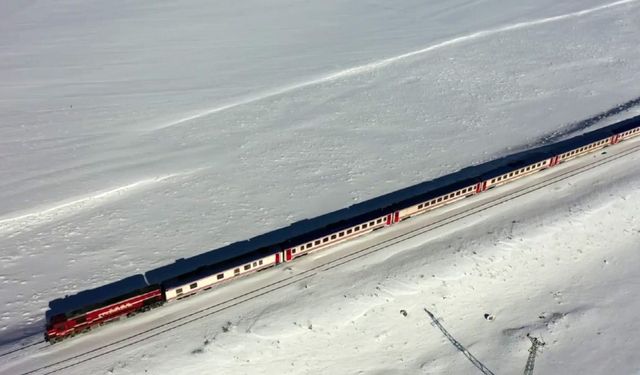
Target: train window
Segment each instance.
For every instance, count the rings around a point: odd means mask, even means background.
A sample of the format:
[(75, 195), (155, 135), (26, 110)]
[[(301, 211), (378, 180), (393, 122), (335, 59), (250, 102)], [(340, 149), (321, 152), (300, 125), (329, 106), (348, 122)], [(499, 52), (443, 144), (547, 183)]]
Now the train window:
[(443, 198), (441, 197), (437, 199), (437, 202), (441, 202)]
[(339, 235), (339, 237), (343, 237), (344, 236), (344, 232), (340, 232)]
[(190, 289), (194, 289), (197, 288), (198, 284), (197, 283), (193, 283), (191, 284), (190, 285)]
[(352, 229), (348, 229), (346, 233), (349, 234), (353, 233), (352, 232)]
[(495, 183), (496, 181), (495, 177), (494, 179), (491, 180), (491, 183)]
[(327, 237), (326, 237), (322, 239), (323, 244), (324, 243), (328, 242), (329, 238)]
[(381, 218), (377, 220), (378, 225), (379, 224), (382, 223), (383, 219)]
[(249, 264), (247, 266), (246, 264), (243, 268), (245, 269), (243, 270), (249, 270), (251, 267), (251, 265)]
[(258, 265), (257, 262), (253, 262), (253, 267), (256, 267)]
[(422, 209), (423, 208), (423, 204), (419, 204), (421, 205), (418, 205), (418, 209)]
[(360, 230), (360, 226), (356, 226), (354, 229), (354, 231), (359, 231)]
[[(293, 250), (292, 250), (293, 255), (294, 254), (298, 251), (294, 248)], [(255, 267), (255, 264), (254, 265)]]
[(311, 247), (312, 245), (312, 243), (308, 243), (307, 245), (306, 243), (306, 247), (307, 249)]
[(86, 315), (85, 315), (75, 318), (76, 323), (78, 324), (86, 322)]
[(182, 288), (178, 288), (177, 290), (176, 288), (176, 293), (179, 294), (180, 294), (184, 291), (183, 290)]
[(369, 224), (369, 226), (373, 226), (375, 223), (375, 221), (371, 221)]
[(335, 234), (331, 236), (331, 238), (332, 240), (337, 238), (337, 234), (336, 236)]
[(316, 245), (318, 245), (322, 242), (320, 240), (316, 240), (314, 243)]
[(223, 279), (224, 275), (225, 274), (218, 274), (217, 276), (217, 280)]
[(512, 177), (514, 174), (513, 173), (509, 173), (508, 177)]
[(234, 274), (239, 274), (240, 273), (240, 269), (238, 268), (237, 267), (234, 271)]
[(262, 265), (263, 264), (263, 260), (259, 260), (258, 264), (259, 262), (259, 265)]

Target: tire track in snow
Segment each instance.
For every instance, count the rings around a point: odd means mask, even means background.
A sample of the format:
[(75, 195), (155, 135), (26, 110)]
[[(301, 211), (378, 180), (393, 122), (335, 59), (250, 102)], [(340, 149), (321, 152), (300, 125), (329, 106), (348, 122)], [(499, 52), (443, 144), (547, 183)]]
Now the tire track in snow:
[(0, 233), (8, 233), (19, 232), (33, 228), (56, 220), (74, 215), (86, 210), (108, 203), (132, 193), (142, 190), (167, 180), (177, 177), (192, 174), (198, 170), (164, 175), (163, 176), (144, 179), (108, 190), (99, 192), (76, 199), (60, 202), (52, 206), (44, 208), (17, 216), (5, 218), (0, 218)]
[(154, 131), (179, 125), (220, 112), (271, 97), (277, 96), (288, 92), (316, 85), (373, 71), (415, 56), (421, 55), (435, 50), (454, 45), (502, 33), (579, 17), (610, 9), (616, 7), (637, 2), (640, 0), (621, 0), (586, 9), (565, 14), (512, 24), (496, 28), (479, 31), (451, 39), (414, 51), (336, 72), (308, 81), (290, 85), (256, 94), (232, 103), (202, 111), (156, 127), (150, 130)]

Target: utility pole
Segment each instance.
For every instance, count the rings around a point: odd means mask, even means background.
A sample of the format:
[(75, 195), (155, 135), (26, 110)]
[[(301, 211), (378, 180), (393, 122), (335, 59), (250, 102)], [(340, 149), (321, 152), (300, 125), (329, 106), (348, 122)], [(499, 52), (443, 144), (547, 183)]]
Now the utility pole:
[(533, 375), (535, 360), (538, 348), (544, 346), (545, 344), (544, 342), (538, 339), (527, 334), (527, 336), (530, 340), (532, 344), (529, 350), (529, 357), (528, 357), (524, 372), (524, 375)]

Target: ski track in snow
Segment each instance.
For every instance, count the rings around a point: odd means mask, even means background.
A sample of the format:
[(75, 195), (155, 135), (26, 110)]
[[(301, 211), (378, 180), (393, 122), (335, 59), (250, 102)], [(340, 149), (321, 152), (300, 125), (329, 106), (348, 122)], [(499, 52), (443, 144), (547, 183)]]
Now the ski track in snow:
[(235, 102), (196, 113), (151, 129), (152, 132), (179, 125), (233, 108), (307, 87), (316, 85), (373, 71), (406, 59), (446, 47), (505, 32), (512, 31), (568, 19), (580, 17), (619, 6), (637, 2), (640, 0), (622, 0), (570, 13), (507, 25), (502, 27), (484, 30), (457, 37), (414, 51), (336, 72), (308, 81), (287, 86), (257, 94)]
[(50, 207), (44, 208), (17, 216), (0, 219), (0, 233), (11, 233), (29, 229), (62, 218), (74, 215), (84, 210), (94, 208), (99, 205), (111, 202), (118, 197), (123, 197), (128, 194), (141, 190), (170, 179), (177, 177), (193, 174), (196, 170), (191, 171), (169, 174), (157, 177), (144, 179), (122, 186), (117, 187), (106, 191), (99, 192), (70, 201), (60, 202)]

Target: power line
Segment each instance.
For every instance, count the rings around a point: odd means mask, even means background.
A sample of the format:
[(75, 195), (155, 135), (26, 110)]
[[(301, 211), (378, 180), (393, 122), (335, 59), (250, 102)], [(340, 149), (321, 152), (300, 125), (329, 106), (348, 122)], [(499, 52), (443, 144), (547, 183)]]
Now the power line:
[(483, 374), (488, 375), (496, 375), (485, 366), (476, 358), (460, 343), (443, 327), (438, 319), (426, 308), (423, 310), (429, 315), (433, 322), (432, 324), (441, 330), (444, 335), (455, 347), (467, 357), (472, 364), (480, 370)]

